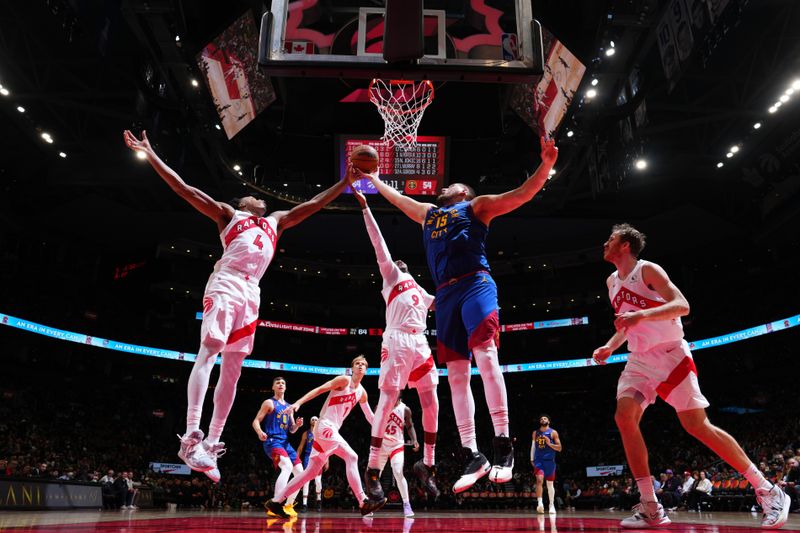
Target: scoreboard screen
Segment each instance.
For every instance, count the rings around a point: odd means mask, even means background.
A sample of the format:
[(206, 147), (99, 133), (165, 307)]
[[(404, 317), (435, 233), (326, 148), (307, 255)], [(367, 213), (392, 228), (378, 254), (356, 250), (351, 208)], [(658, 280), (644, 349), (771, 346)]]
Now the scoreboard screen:
[[(340, 179), (344, 177), (352, 149), (362, 144), (372, 146), (378, 151), (380, 159), (379, 172), (380, 179), (406, 195), (417, 196), (437, 196), (442, 187), (446, 185), (448, 166), (447, 154), (448, 148), (447, 138), (442, 136), (417, 136), (417, 147), (409, 150), (402, 150), (395, 147), (389, 148), (376, 136), (359, 136), (343, 135), (339, 137), (338, 162)], [(365, 194), (374, 194), (378, 192), (368, 180), (360, 180), (354, 184), (355, 188)], [(352, 192), (349, 186), (345, 192)]]

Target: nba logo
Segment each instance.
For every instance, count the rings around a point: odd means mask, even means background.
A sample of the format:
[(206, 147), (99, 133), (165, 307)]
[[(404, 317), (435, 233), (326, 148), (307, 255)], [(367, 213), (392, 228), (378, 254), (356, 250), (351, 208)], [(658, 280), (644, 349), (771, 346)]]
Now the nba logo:
[(519, 54), (517, 40), (517, 35), (512, 33), (502, 33), (502, 48), (503, 60), (510, 61), (516, 60), (519, 58)]

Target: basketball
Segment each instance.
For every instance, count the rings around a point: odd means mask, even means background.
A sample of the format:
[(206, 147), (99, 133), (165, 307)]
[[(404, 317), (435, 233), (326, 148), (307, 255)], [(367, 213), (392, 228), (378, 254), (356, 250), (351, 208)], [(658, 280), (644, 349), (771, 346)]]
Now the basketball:
[(365, 173), (370, 174), (376, 171), (379, 165), (379, 156), (377, 150), (371, 146), (367, 145), (361, 145), (354, 147), (350, 154), (350, 161), (352, 162), (353, 166)]

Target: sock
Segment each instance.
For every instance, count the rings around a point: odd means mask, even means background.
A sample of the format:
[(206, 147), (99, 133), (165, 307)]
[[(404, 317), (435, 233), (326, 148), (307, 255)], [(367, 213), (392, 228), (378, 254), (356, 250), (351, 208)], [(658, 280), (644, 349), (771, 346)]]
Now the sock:
[(650, 476), (640, 478), (636, 478), (636, 482), (640, 493), (641, 502), (646, 503), (651, 503), (658, 502), (654, 491), (654, 487), (653, 482)]
[(187, 384), (187, 433), (199, 429), (202, 413), (203, 405), (211, 373), (215, 365), (217, 352), (212, 351), (216, 348), (211, 348), (201, 345)]
[(741, 473), (755, 489), (760, 488), (766, 489), (768, 490), (772, 488), (773, 484), (767, 480), (754, 464), (751, 462), (747, 469)]
[(370, 450), (368, 462), (368, 468), (373, 469), (379, 468), (379, 458), (383, 437), (389, 417), (394, 407), (399, 395), (399, 390), (381, 390), (378, 403), (375, 411), (371, 431)]
[(468, 448), (474, 453), (478, 451), (476, 437), (474, 416), (475, 408), (474, 400), (470, 386), (470, 375), (471, 365), (469, 360), (456, 360), (447, 362), (448, 376), (448, 382), (451, 389), (452, 402), (457, 426), (462, 446)]
[(422, 412), (422, 422), (424, 434), (423, 463), (430, 467), (435, 466), (435, 450), (438, 427), (438, 415), (439, 407), (436, 387), (422, 391), (418, 391)]
[(306, 506), (307, 506), (308, 502), (308, 495), (305, 493), (304, 492), (302, 499), (303, 505)]
[(492, 420), (496, 436), (509, 436), (508, 402), (504, 378), (499, 364), (497, 346), (493, 340), (487, 343), (472, 349), (473, 354), (483, 382), (486, 400)]
[(239, 353), (227, 353), (223, 352), (219, 378), (214, 393), (214, 407), (211, 421), (209, 425), (209, 434), (207, 440), (211, 443), (218, 443), (227, 419), (232, 407), (236, 395), (237, 385), (241, 372), (242, 364), (247, 354)]
[(539, 506), (543, 506), (543, 499), (542, 497), (538, 497), (537, 500), (537, 505)]
[(549, 506), (551, 507), (555, 507), (555, 495), (554, 482), (550, 480), (546, 481), (548, 497), (549, 499)]

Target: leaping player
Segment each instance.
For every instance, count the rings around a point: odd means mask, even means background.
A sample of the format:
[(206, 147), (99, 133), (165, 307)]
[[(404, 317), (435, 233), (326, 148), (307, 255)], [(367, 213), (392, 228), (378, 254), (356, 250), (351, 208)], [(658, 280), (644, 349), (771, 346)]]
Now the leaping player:
[(550, 417), (543, 413), (539, 419), (539, 428), (532, 433), (531, 461), (536, 479), (535, 495), (537, 499), (537, 513), (544, 514), (543, 499), (543, 481), (546, 480), (549, 503), (549, 514), (556, 514), (554, 481), (556, 468), (555, 457), (556, 452), (561, 452), (562, 445), (557, 431), (550, 427)]
[[(303, 422), (302, 416), (295, 421), (293, 414), (288, 411), (289, 405), (285, 400), (286, 382), (283, 377), (275, 377), (272, 383), (273, 397), (264, 401), (261, 406), (252, 423), (252, 427), (263, 444), (264, 451), (275, 467), (280, 473), (275, 483), (275, 493), (284, 488), (288, 482), (291, 475), (297, 476), (304, 471), (304, 467), (296, 452), (288, 440), (288, 432), (293, 434), (302, 426)], [(289, 495), (285, 509), (287, 514), (296, 516), (293, 506), (296, 493)]]
[[(492, 482), (503, 483), (511, 480), (514, 461), (513, 445), (509, 432), (508, 404), (505, 383), (498, 360), (499, 320), (496, 285), (491, 275), (485, 247), (491, 221), (497, 217), (515, 210), (531, 200), (544, 186), (558, 155), (554, 142), (543, 137), (540, 141), (542, 162), (535, 172), (520, 186), (502, 194), (476, 196), (472, 188), (462, 183), (455, 183), (442, 190), (435, 204), (422, 203), (402, 194), (379, 179), (377, 173), (365, 175), (382, 196), (421, 226), (429, 268), (437, 286), (436, 301), (437, 359), (446, 364), (454, 412), (466, 461), (462, 475), (453, 486), (454, 493), (463, 492), (488, 473)], [(491, 467), (486, 457), (478, 451), (474, 416), (475, 406), (470, 386), (471, 360), (473, 355), (484, 385), (485, 397), (494, 428), (494, 459)]]
[(325, 392), (329, 393), (320, 413), (315, 432), (315, 438), (308, 468), (300, 475), (296, 477), (282, 490), (276, 490), (273, 498), (264, 504), (268, 514), (284, 518), (290, 518), (282, 503), (288, 494), (293, 494), (300, 490), (305, 483), (320, 473), (330, 455), (337, 455), (345, 461), (347, 478), (351, 489), (359, 504), (362, 515), (367, 515), (381, 508), (386, 502), (386, 498), (375, 501), (368, 498), (362, 487), (358, 469), (358, 456), (339, 433), (342, 424), (355, 405), (359, 404), (365, 417), (370, 424), (373, 420), (373, 414), (367, 401), (367, 394), (361, 383), (368, 366), (365, 356), (359, 356), (353, 359), (351, 367), (352, 376), (345, 375), (339, 376), (309, 391), (287, 410), (291, 413), (297, 412), (302, 405)]
[(622, 520), (621, 526), (625, 528), (665, 527), (671, 523), (654, 492), (648, 461), (648, 452), (639, 427), (645, 409), (660, 397), (674, 408), (683, 428), (743, 475), (754, 488), (757, 500), (763, 511), (761, 525), (765, 528), (780, 528), (787, 520), (791, 499), (782, 489), (765, 478), (733, 437), (710, 422), (704, 409), (710, 405), (700, 390), (695, 364), (684, 334), (680, 317), (688, 315), (690, 308), (687, 300), (660, 265), (637, 258), (645, 245), (645, 235), (627, 223), (613, 226), (611, 235), (603, 246), (604, 259), (614, 264), (617, 269), (607, 279), (609, 297), (616, 316), (614, 323), (616, 332), (607, 343), (594, 351), (593, 358), (597, 364), (604, 364), (610, 355), (627, 341), (631, 353), (618, 381), (615, 420), (620, 432), (627, 460), (641, 495), (641, 503), (635, 507), (633, 516)]
[[(340, 182), (288, 211), (276, 211), (267, 216), (266, 202), (251, 196), (235, 199), (233, 206), (216, 201), (202, 191), (189, 185), (154, 152), (144, 131), (141, 140), (125, 129), (123, 139), (129, 148), (144, 155), (151, 166), (172, 190), (201, 213), (216, 222), (224, 252), (216, 264), (204, 291), (200, 348), (188, 381), (187, 429), (181, 440), (178, 456), (193, 470), (203, 472), (216, 483), (221, 478), (216, 459), (224, 452), (224, 443), (219, 441), (234, 400), (243, 361), (252, 351), (260, 301), (259, 282), (273, 258), (277, 241), (284, 231), (298, 224), (321, 209), (341, 193), (352, 174), (352, 168)], [(221, 370), (214, 393), (214, 407), (207, 439), (200, 427), (203, 404), (212, 370), (220, 352), (222, 356)]]
[(434, 298), (418, 285), (402, 260), (393, 261), (379, 228), (367, 204), (365, 196), (361, 192), (353, 191), (362, 209), (368, 234), (374, 248), (383, 282), (382, 294), (386, 303), (386, 329), (383, 335), (379, 383), (380, 395), (372, 426), (369, 459), (365, 477), (365, 487), (370, 499), (379, 500), (384, 497), (379, 478), (381, 468), (380, 459), (384, 434), (391, 411), (397, 403), (401, 390), (407, 385), (417, 389), (423, 413), (424, 445), (423, 459), (414, 464), (413, 470), (433, 497), (440, 495), (435, 480), (435, 448), (438, 425), (438, 375), (425, 334), (428, 309), (433, 305)]

